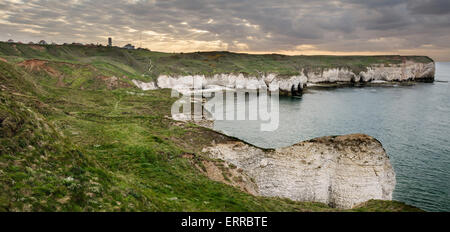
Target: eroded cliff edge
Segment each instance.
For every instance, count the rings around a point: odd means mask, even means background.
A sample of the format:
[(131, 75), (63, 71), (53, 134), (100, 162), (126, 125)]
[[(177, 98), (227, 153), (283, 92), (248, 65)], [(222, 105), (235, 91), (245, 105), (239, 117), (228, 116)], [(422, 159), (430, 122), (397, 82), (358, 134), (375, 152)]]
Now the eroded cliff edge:
[[(3, 129), (9, 132), (5, 134), (2, 152), (8, 152), (2, 163), (5, 174), (1, 182), (3, 189), (0, 199), (0, 211), (71, 211), (75, 210), (94, 211), (113, 211), (117, 210), (138, 211), (181, 209), (207, 211), (314, 211), (331, 210), (327, 207), (308, 203), (287, 201), (277, 198), (251, 197), (232, 188), (209, 181), (186, 164), (185, 157), (193, 162), (211, 164), (205, 167), (206, 172), (224, 171), (215, 176), (219, 179), (235, 179), (236, 186), (248, 192), (261, 195), (259, 188), (249, 176), (250, 172), (218, 159), (216, 167), (212, 166), (211, 159), (203, 159), (202, 148), (207, 151), (219, 144), (245, 146), (257, 152), (263, 152), (265, 156), (276, 155), (276, 150), (263, 150), (238, 140), (204, 128), (167, 119), (173, 101), (170, 97), (170, 91), (162, 90), (135, 93), (128, 90), (118, 91), (88, 91), (84, 89), (110, 89), (101, 82), (89, 81), (82, 84), (76, 80), (72, 86), (73, 78), (80, 81), (80, 76), (71, 74), (72, 70), (86, 68), (84, 78), (96, 78), (103, 69), (99, 66), (94, 67), (90, 63), (94, 57), (86, 57), (97, 52), (74, 52), (77, 56), (69, 64), (47, 59), (44, 63), (60, 69), (61, 79), (66, 80), (64, 89), (59, 90), (58, 78), (54, 78), (53, 87), (48, 84), (48, 77), (55, 73), (47, 65), (36, 69), (29, 69), (14, 65), (15, 61), (27, 58), (50, 59), (57, 54), (64, 54), (65, 61), (70, 51), (109, 51), (108, 57), (133, 52), (112, 48), (97, 48), (78, 46), (63, 46), (65, 53), (54, 52), (59, 46), (32, 46), (21, 44), (6, 44), (20, 49), (6, 50), (17, 54), (16, 58), (0, 59), (0, 69)], [(411, 208), (393, 201), (369, 201), (366, 205), (375, 202), (375, 206), (363, 209), (372, 211), (377, 210), (391, 211), (412, 210)], [(122, 76), (113, 66), (107, 66), (108, 75)], [(233, 173), (226, 178), (223, 174), (227, 165)], [(48, 138), (56, 143), (42, 144), (42, 139)], [(87, 59), (88, 65), (78, 64), (83, 58)], [(60, 137), (61, 133), (69, 135), (67, 139)], [(328, 149), (333, 152), (334, 141)], [(44, 81), (45, 87), (39, 85), (40, 81)], [(48, 178), (52, 179), (52, 184), (48, 185)], [(8, 133), (19, 133), (10, 137)], [(103, 62), (110, 60), (102, 57)], [(22, 127), (27, 130), (15, 130)]]
[(212, 76), (200, 75), (160, 75), (155, 82), (144, 82), (133, 79), (133, 83), (138, 87), (144, 90), (148, 90), (160, 88), (178, 89), (205, 88), (209, 88), (219, 86), (236, 89), (250, 89), (267, 88), (273, 91), (278, 90), (283, 93), (288, 93), (297, 92), (306, 87), (321, 84), (331, 84), (335, 83), (352, 84), (378, 83), (385, 82), (403, 82), (407, 81), (424, 82), (433, 82), (435, 74), (435, 63), (430, 58), (428, 62), (419, 62), (406, 60), (398, 64), (374, 64), (369, 66), (357, 68), (337, 67), (314, 69), (307, 70), (305, 69), (300, 70), (298, 75), (293, 75), (287, 76), (274, 73), (260, 73), (260, 75), (228, 74), (216, 74)]
[(249, 177), (257, 186), (250, 191), (257, 195), (273, 197), (283, 197), (298, 201), (321, 202), (337, 208), (350, 208), (372, 199), (391, 200), (396, 181), (395, 174), (388, 157), (380, 142), (369, 136), (361, 134), (323, 137), (298, 143), (288, 147), (276, 149), (263, 149), (238, 141), (230, 141), (214, 144), (202, 150), (213, 158), (221, 159), (243, 170), (243, 174)]

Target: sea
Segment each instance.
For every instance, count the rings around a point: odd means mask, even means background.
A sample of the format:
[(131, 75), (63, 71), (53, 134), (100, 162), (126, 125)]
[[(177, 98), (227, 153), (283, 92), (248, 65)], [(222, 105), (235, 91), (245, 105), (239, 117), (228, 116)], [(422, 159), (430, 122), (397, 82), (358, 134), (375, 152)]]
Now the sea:
[[(390, 158), (396, 174), (397, 182), (392, 199), (418, 207), (426, 211), (450, 211), (450, 63), (436, 63), (436, 74), (434, 83), (417, 83), (410, 85), (395, 84), (386, 86), (360, 87), (350, 87), (327, 89), (313, 89), (306, 92), (300, 97), (279, 97), (279, 120), (278, 129), (271, 131), (260, 131), (262, 120), (217, 120), (213, 123), (215, 129), (260, 147), (267, 148), (276, 148), (288, 146), (306, 140), (322, 136), (358, 133), (363, 133), (374, 137), (382, 143)], [(228, 104), (246, 104), (247, 99), (238, 99)]]

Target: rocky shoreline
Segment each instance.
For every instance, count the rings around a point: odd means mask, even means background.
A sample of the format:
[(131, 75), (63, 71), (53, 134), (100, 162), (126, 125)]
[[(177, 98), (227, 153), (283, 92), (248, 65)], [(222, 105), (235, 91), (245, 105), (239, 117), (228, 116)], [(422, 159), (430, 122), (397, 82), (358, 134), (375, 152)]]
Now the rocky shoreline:
[(302, 93), (303, 89), (307, 87), (326, 86), (350, 86), (373, 85), (382, 85), (386, 83), (425, 82), (433, 82), (435, 73), (435, 62), (425, 63), (406, 61), (400, 64), (378, 64), (363, 68), (362, 71), (357, 71), (344, 67), (340, 67), (325, 69), (306, 71), (308, 70), (301, 70), (299, 75), (289, 76), (278, 75), (274, 73), (262, 74), (259, 76), (246, 76), (243, 74), (217, 74), (213, 76), (197, 75), (178, 76), (160, 75), (155, 82), (144, 82), (133, 79), (133, 83), (139, 88), (143, 90), (149, 90), (161, 88), (177, 89), (180, 90), (198, 88), (203, 89), (214, 88), (218, 86), (226, 88), (237, 89), (268, 89), (272, 91), (279, 90), (281, 94), (288, 95), (297, 95)]
[[(160, 88), (190, 87), (198, 77), (207, 79), (202, 91), (229, 90), (233, 88), (251, 88), (256, 86), (275, 87), (288, 94), (303, 87), (312, 88), (322, 85), (332, 86), (347, 83), (356, 85), (375, 84), (377, 80), (355, 82), (357, 78), (347, 79), (350, 67), (369, 66), (374, 63), (399, 63), (403, 57), (316, 57), (269, 55), (260, 56), (219, 52), (183, 54), (165, 54), (127, 50), (110, 47), (89, 47), (72, 45), (46, 46), (0, 43), (0, 67), (3, 129), (2, 146), (5, 154), (0, 161), (4, 168), (0, 206), (3, 211), (279, 211), (342, 211), (328, 207), (355, 208), (351, 211), (417, 211), (414, 207), (390, 200), (395, 183), (395, 176), (386, 153), (379, 142), (367, 135), (352, 135), (324, 137), (277, 149), (262, 149), (240, 140), (206, 128), (212, 128), (213, 121), (203, 120), (199, 126), (170, 119), (172, 105), (175, 101), (169, 90)], [(414, 81), (427, 79), (426, 63), (431, 61), (425, 57), (408, 57), (409, 61), (424, 62), (415, 66)], [(153, 73), (143, 71), (146, 64), (145, 58), (151, 58), (158, 66)], [(144, 90), (159, 89), (145, 93), (130, 89), (134, 84)], [(326, 77), (328, 82), (314, 82), (313, 73), (318, 79)], [(202, 72), (207, 76), (180, 76)], [(236, 74), (210, 74), (226, 72), (233, 69)], [(333, 67), (340, 67), (338, 72), (330, 71)], [(378, 71), (381, 79), (389, 77)], [(370, 69), (362, 69), (353, 73), (365, 72)], [(408, 70), (403, 77), (413, 75)]]
[[(373, 137), (361, 134), (338, 136), (329, 136), (301, 142), (288, 147), (276, 149), (263, 149), (238, 140), (224, 143), (213, 144), (203, 150), (210, 158), (223, 160), (230, 166), (237, 166), (247, 182), (245, 186), (254, 186), (248, 192), (255, 195), (271, 197), (282, 197), (297, 201), (322, 202), (332, 207), (348, 209), (372, 199), (391, 200), (396, 183), (395, 174), (389, 159), (381, 143)], [(315, 88), (349, 86), (386, 85), (394, 83), (407, 84), (413, 82), (429, 82), (434, 80), (435, 67), (433, 63), (426, 64), (420, 63), (406, 63), (401, 66), (386, 66), (371, 67), (357, 75), (347, 69), (338, 69), (323, 71), (320, 75), (310, 73), (306, 75), (281, 78), (273, 74), (260, 78), (246, 78), (241, 75), (217, 75), (211, 78), (207, 78), (203, 76), (185, 76), (176, 78), (167, 76), (159, 77), (157, 83), (153, 87), (180, 89), (188, 89), (196, 86), (194, 82), (237, 89), (254, 89), (264, 85), (270, 89), (278, 89), (283, 93), (292, 93), (306, 87)], [(194, 123), (198, 125), (212, 129), (213, 121), (206, 119)]]
[[(216, 132), (231, 139), (213, 143), (203, 148), (202, 152), (212, 159), (217, 159), (224, 162), (227, 167), (236, 167), (239, 172), (235, 173), (241, 181), (225, 181), (216, 177), (221, 175), (215, 173), (213, 164), (205, 174), (212, 179), (237, 187), (244, 191), (257, 196), (288, 198), (295, 201), (324, 203), (334, 208), (349, 209), (373, 199), (378, 200), (392, 200), (392, 194), (396, 185), (395, 173), (385, 150), (380, 142), (374, 138), (363, 134), (357, 134), (337, 136), (327, 136), (301, 142), (288, 147), (273, 149), (264, 149), (245, 142), (237, 138), (233, 138), (216, 131)], [(190, 121), (200, 126), (214, 130), (214, 120), (204, 118), (200, 120)]]

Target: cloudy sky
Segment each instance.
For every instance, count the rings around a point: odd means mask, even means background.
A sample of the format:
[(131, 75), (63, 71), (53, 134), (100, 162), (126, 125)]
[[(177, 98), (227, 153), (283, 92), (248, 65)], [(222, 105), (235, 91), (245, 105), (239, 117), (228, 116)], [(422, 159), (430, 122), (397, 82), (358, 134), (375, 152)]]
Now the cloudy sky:
[(377, 54), (428, 55), (439, 61), (450, 61), (450, 0), (280, 0), (276, 1), (262, 0), (241, 1), (237, 0), (123, 0), (0, 0), (0, 40), (12, 39), (24, 42), (43, 40), (59, 43), (68, 42), (97, 43), (107, 44), (107, 37), (112, 37), (115, 45), (130, 43), (157, 51), (176, 52), (219, 50), (226, 50), (239, 52), (264, 53), (302, 54), (308, 55), (321, 54), (349, 55), (354, 54)]

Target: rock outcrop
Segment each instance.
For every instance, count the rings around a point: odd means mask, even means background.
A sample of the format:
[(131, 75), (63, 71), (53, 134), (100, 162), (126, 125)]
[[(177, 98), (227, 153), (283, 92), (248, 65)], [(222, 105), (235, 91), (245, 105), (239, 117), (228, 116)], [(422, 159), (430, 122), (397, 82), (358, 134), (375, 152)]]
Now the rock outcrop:
[(147, 83), (133, 80), (136, 86), (144, 90), (148, 90), (158, 88), (183, 89), (200, 88), (208, 88), (211, 86), (221, 86), (229, 88), (242, 89), (252, 89), (267, 88), (273, 91), (278, 90), (283, 93), (287, 93), (298, 92), (306, 86), (310, 85), (332, 83), (367, 83), (381, 81), (393, 82), (394, 81), (408, 81), (431, 82), (434, 80), (435, 70), (435, 62), (425, 63), (406, 61), (399, 64), (391, 64), (387, 65), (383, 64), (373, 65), (364, 68), (363, 71), (355, 71), (344, 67), (305, 71), (307, 70), (301, 70), (299, 75), (289, 76), (283, 76), (272, 73), (258, 76), (245, 76), (242, 74), (217, 74), (213, 76), (198, 75), (186, 76), (174, 76), (162, 75), (157, 78), (157, 81)]
[(155, 83), (154, 82), (150, 82), (148, 83), (137, 80), (132, 80), (133, 84), (134, 84), (139, 88), (145, 91), (146, 90), (153, 90), (158, 89), (155, 85)]
[(257, 195), (272, 197), (283, 197), (298, 201), (322, 202), (337, 208), (351, 208), (363, 202), (373, 199), (391, 200), (396, 181), (394, 172), (387, 155), (380, 142), (370, 136), (359, 134), (352, 135), (324, 137), (302, 142), (288, 147), (271, 150), (262, 149), (240, 142), (231, 142), (218, 144), (208, 147), (202, 150), (213, 158), (225, 160), (241, 169), (252, 178), (257, 186)]

